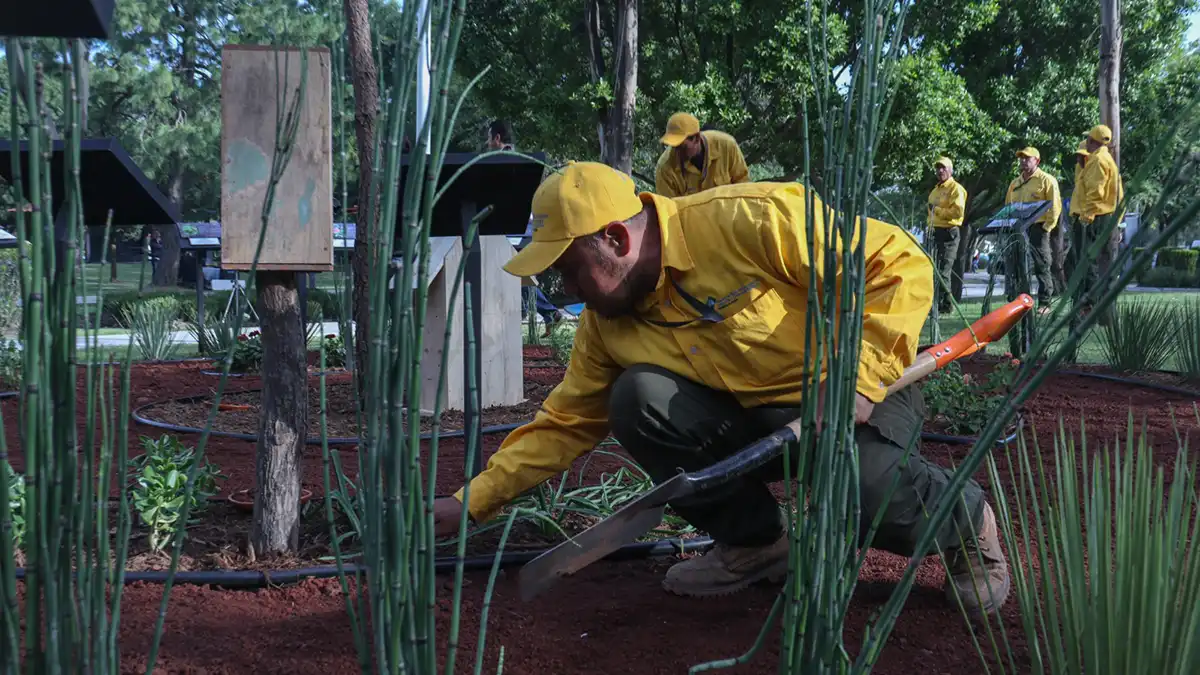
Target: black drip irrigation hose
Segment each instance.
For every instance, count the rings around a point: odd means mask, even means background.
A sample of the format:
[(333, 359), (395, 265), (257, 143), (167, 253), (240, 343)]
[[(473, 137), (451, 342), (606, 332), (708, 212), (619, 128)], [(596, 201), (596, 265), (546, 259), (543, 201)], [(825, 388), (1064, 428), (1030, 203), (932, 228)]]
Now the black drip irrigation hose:
[[(216, 377), (225, 376), (232, 378), (245, 378), (262, 377), (262, 373), (241, 373), (231, 372), (227, 374), (220, 371), (206, 370), (202, 370), (199, 372), (203, 375)], [(309, 373), (310, 377), (342, 375), (349, 375), (354, 372), (350, 370), (328, 370), (324, 371), (314, 371)]]
[[(291, 569), (258, 571), (250, 570), (230, 570), (184, 571), (174, 573), (173, 584), (210, 585), (228, 588), (259, 589), (279, 585), (294, 584), (306, 579), (337, 578), (340, 572), (335, 564)], [(636, 560), (705, 550), (714, 543), (708, 536), (688, 539), (667, 539), (650, 542), (638, 542), (624, 546), (603, 558), (607, 561)], [(517, 551), (500, 554), (499, 567), (504, 568), (525, 564), (549, 550), (545, 548), (525, 551)], [(124, 584), (143, 582), (163, 584), (168, 580), (169, 573), (165, 571), (125, 571), (123, 579)], [(496, 561), (495, 553), (462, 558), (463, 568), (469, 571), (491, 570)], [(435, 558), (435, 572), (444, 574), (455, 571), (460, 558), (449, 556)], [(341, 569), (349, 576), (366, 573), (366, 567), (355, 564), (344, 564)], [(16, 579), (24, 579), (25, 568), (16, 568)]]
[[(137, 423), (177, 433), (203, 434), (205, 429), (171, 424), (146, 418), (142, 412), (149, 408), (168, 403), (196, 403), (210, 398), (209, 394), (204, 394), (152, 402), (136, 408), (132, 413), (132, 417)], [(214, 430), (209, 431), (210, 436), (250, 441), (258, 441), (258, 435), (235, 432)], [(514, 430), (526, 423), (510, 423), (480, 428), (480, 434), (487, 435), (506, 432)], [(330, 446), (357, 445), (360, 440), (356, 437), (331, 437), (325, 440)], [(464, 429), (463, 430), (439, 431), (438, 438), (461, 438), (466, 436)], [(307, 438), (305, 442), (309, 445), (320, 445), (324, 442), (319, 438)], [(433, 433), (420, 434), (420, 440), (432, 440)], [(235, 393), (244, 393), (250, 391), (259, 391), (259, 389), (247, 389)]]
[[(1200, 391), (1169, 385), (1105, 374), (1086, 371), (1068, 370), (1059, 370), (1056, 374), (1077, 376), (1148, 388), (1170, 393), (1194, 397), (1200, 400)], [(1168, 374), (1179, 375), (1168, 371), (1159, 371)]]

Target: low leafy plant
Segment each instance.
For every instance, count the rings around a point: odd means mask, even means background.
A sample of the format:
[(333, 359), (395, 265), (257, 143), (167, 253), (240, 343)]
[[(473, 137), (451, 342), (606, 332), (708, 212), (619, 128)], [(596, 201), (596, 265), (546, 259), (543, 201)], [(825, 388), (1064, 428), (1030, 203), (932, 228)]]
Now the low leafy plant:
[(135, 345), (144, 360), (167, 360), (175, 353), (177, 345), (173, 335), (174, 323), (179, 316), (180, 302), (175, 296), (161, 296), (144, 300), (126, 307), (124, 311), (124, 324), (131, 331)]
[[(172, 436), (164, 435), (157, 439), (141, 437), (144, 454), (130, 460), (131, 489), (131, 501), (143, 524), (150, 529), (149, 544), (152, 551), (161, 552), (178, 530), (180, 511), (184, 505), (188, 475), (195, 461), (195, 451)], [(216, 479), (225, 477), (213, 463), (206, 460), (197, 470), (189, 511), (194, 516), (202, 511), (208, 498), (217, 493)]]
[(345, 366), (346, 362), (346, 351), (344, 342), (340, 336), (336, 334), (327, 334), (322, 338), (323, 344), (323, 348), (325, 352), (326, 366), (332, 368), (340, 368)]
[(22, 351), (17, 340), (0, 340), (0, 386), (6, 389), (16, 388), (22, 380), (23, 364), (24, 359)]
[(555, 359), (562, 364), (567, 364), (570, 359), (577, 327), (576, 323), (572, 321), (561, 321), (553, 328), (549, 338), (550, 346)]
[(950, 434), (977, 434), (985, 427), (1004, 400), (1009, 386), (1021, 362), (1006, 353), (1001, 361), (984, 377), (975, 377), (963, 373), (959, 362), (955, 361), (929, 375), (921, 385), (923, 397), (931, 417), (944, 422)]
[(25, 519), (25, 489), (24, 476), (13, 469), (9, 463), (7, 461), (0, 463), (3, 467), (5, 492), (5, 498), (8, 500), (11, 524), (11, 531), (14, 549), (19, 550), (23, 547), (26, 532)]
[(1178, 346), (1176, 332), (1177, 324), (1172, 304), (1157, 300), (1131, 299), (1116, 304), (1112, 309), (1110, 320), (1099, 327), (1099, 341), (1106, 363), (1117, 370), (1127, 372), (1142, 372), (1159, 370), (1172, 358)]
[(238, 335), (231, 356), (231, 370), (238, 373), (256, 372), (261, 369), (263, 350), (260, 331), (255, 330), (247, 334)]

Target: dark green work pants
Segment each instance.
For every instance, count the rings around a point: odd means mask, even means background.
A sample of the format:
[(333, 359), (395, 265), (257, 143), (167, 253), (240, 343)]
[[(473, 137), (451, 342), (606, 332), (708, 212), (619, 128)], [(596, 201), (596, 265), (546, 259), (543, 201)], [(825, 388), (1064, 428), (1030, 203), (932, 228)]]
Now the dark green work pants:
[(935, 254), (935, 260), (940, 281), (935, 284), (935, 296), (938, 300), (939, 312), (946, 313), (952, 311), (951, 299), (952, 295), (952, 274), (958, 255), (961, 242), (961, 226), (954, 227), (933, 227), (933, 235)]
[(1051, 234), (1045, 231), (1042, 224), (1036, 223), (1028, 228), (1028, 235), (1035, 276), (1038, 281), (1038, 288), (1037, 295), (1040, 302), (1049, 302), (1055, 291), (1052, 268)]
[[(670, 478), (678, 472), (703, 469), (800, 416), (799, 408), (778, 407), (743, 408), (730, 393), (705, 388), (657, 366), (639, 365), (627, 369), (617, 380), (611, 393), (610, 420), (613, 435), (657, 483)], [(870, 422), (856, 427), (860, 469), (861, 531), (864, 535), (882, 506), (886, 510), (871, 547), (911, 557), (926, 521), (953, 473), (928, 462), (915, 451), (901, 467), (910, 439), (919, 431), (925, 413), (919, 388), (910, 386), (875, 406)], [(783, 457), (752, 475), (696, 496), (670, 503), (676, 513), (720, 543), (738, 546), (757, 546), (772, 543), (785, 531), (782, 510), (766, 484), (783, 479)], [(984, 496), (977, 482), (969, 481), (951, 519), (938, 532), (936, 542), (944, 551), (956, 549), (981, 527)], [(885, 506), (884, 499), (898, 471), (901, 478)]]

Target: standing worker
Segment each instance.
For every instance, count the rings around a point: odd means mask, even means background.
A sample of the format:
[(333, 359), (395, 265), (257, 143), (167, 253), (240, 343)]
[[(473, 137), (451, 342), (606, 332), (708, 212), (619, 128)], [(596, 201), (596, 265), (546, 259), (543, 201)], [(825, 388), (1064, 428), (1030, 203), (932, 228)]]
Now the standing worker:
[[(434, 527), (440, 537), (457, 531), (464, 498), (472, 521), (485, 523), (516, 497), (560, 473), (611, 433), (656, 482), (712, 465), (800, 416), (806, 376), (805, 333), (808, 298), (811, 268), (806, 223), (810, 195), (799, 183), (750, 183), (674, 200), (636, 191), (630, 177), (601, 163), (573, 162), (545, 179), (533, 197), (534, 241), (504, 267), (511, 275), (528, 276), (552, 267), (561, 271), (566, 289), (585, 303), (565, 380), (551, 392), (532, 421), (511, 433), (468, 488), (434, 503)], [(927, 256), (903, 229), (871, 218), (865, 226), (866, 290), (854, 412), (863, 534), (882, 510), (873, 547), (910, 557), (928, 524), (927, 509), (944, 495), (953, 472), (907, 450), (926, 417), (919, 384), (888, 394), (887, 389), (913, 361), (932, 300), (932, 270)], [(768, 485), (784, 477), (782, 456), (759, 470), (721, 487), (669, 503), (674, 511), (717, 543), (710, 553), (674, 564), (662, 582), (667, 592), (700, 597), (732, 593), (760, 580), (780, 581), (788, 575), (789, 542), (784, 512)], [(949, 571), (944, 588), (952, 605), (974, 613), (997, 611), (1010, 590), (1007, 563), (999, 543), (995, 515), (978, 483), (968, 479), (949, 519), (935, 531)], [(824, 251), (824, 206), (813, 194), (816, 248)]]
[(1079, 206), (1081, 202), (1079, 189), (1081, 174), (1090, 155), (1088, 151), (1086, 141), (1080, 141), (1074, 156), (1074, 180), (1068, 213), (1068, 217), (1059, 221), (1065, 226), (1057, 228), (1052, 232), (1051, 242), (1053, 262), (1053, 271), (1057, 292), (1061, 294), (1067, 292), (1066, 258), (1072, 249), (1071, 240), (1073, 229), (1070, 233), (1063, 230), (1070, 230), (1079, 212)]
[[(1088, 268), (1083, 285), (1079, 292), (1080, 296), (1091, 291), (1098, 283), (1101, 274), (1116, 258), (1122, 235), (1121, 228), (1114, 226), (1108, 240), (1097, 257), (1084, 261), (1091, 243), (1100, 233), (1095, 222), (1097, 218), (1114, 213), (1123, 196), (1123, 187), (1117, 166), (1108, 148), (1112, 138), (1111, 128), (1101, 124), (1090, 129), (1084, 141), (1085, 147), (1089, 154), (1072, 196), (1073, 208), (1077, 215), (1072, 223), (1072, 233), (1073, 265), (1087, 264)], [(1092, 308), (1089, 302), (1081, 308), (1085, 313)]]
[[(1051, 233), (1058, 224), (1062, 209), (1059, 185), (1057, 179), (1040, 169), (1040, 153), (1036, 147), (1027, 147), (1017, 152), (1020, 174), (1011, 182), (1006, 195), (1005, 204), (1050, 201), (1050, 207), (1028, 230), (1028, 237), (1031, 248), (1035, 275), (1038, 281), (1038, 291), (1039, 313), (1048, 313), (1051, 299), (1055, 293), (1055, 284), (1052, 275)], [(1006, 288), (1010, 296), (1025, 289), (1018, 289), (1008, 282), (1012, 277), (1006, 274)]]
[(934, 292), (939, 299), (938, 306), (940, 314), (952, 312), (951, 295), (952, 272), (962, 243), (961, 227), (964, 220), (967, 194), (965, 189), (953, 179), (953, 162), (948, 157), (940, 157), (934, 164), (938, 182), (929, 195), (927, 205), (929, 225), (933, 228), (937, 272), (941, 280)]
[(671, 116), (661, 141), (667, 147), (660, 156), (656, 169), (656, 194), (667, 197), (681, 197), (728, 184), (749, 182), (748, 168), (737, 141), (729, 134), (716, 130), (702, 130), (696, 117), (683, 111)]

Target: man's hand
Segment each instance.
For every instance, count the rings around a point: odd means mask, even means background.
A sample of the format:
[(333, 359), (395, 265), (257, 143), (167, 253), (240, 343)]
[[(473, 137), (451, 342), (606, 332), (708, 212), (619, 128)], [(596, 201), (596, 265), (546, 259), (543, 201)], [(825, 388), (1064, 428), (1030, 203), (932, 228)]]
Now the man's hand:
[(458, 533), (463, 505), (456, 497), (442, 497), (434, 500), (433, 505), (435, 537), (443, 537)]
[[(856, 392), (855, 401), (855, 415), (854, 420), (856, 425), (865, 424), (871, 417), (875, 404), (860, 393)], [(821, 430), (824, 405), (825, 390), (823, 385), (819, 390), (817, 409), (816, 429), (819, 434)]]

